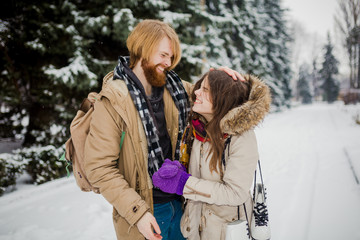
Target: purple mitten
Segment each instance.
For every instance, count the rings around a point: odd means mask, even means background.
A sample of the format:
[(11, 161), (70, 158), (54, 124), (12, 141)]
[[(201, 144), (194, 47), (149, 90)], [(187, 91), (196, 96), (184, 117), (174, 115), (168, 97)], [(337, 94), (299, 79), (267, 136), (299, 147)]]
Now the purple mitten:
[(173, 160), (175, 161), (171, 161), (173, 165), (174, 165), (178, 167), (184, 171), (186, 172), (187, 171), (185, 166), (178, 161), (179, 160)]
[(175, 193), (179, 195), (183, 195), (183, 189), (185, 185), (187, 180), (191, 175), (187, 173), (183, 170), (182, 164), (177, 161), (172, 162), (174, 161), (167, 160), (169, 161), (165, 161), (160, 169), (152, 175), (153, 184), (164, 192), (171, 193)]
[(182, 164), (177, 160), (172, 161), (169, 159), (165, 159), (164, 164), (163, 162), (162, 166), (166, 165), (170, 164), (168, 165), (173, 165), (178, 167), (179, 168), (180, 168), (186, 172), (187, 171), (185, 166)]

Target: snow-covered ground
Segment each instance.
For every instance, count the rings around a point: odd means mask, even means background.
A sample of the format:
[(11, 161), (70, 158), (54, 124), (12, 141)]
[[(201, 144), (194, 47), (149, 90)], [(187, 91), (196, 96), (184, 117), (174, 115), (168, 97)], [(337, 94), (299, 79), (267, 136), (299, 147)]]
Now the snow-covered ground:
[[(360, 239), (360, 151), (360, 125), (356, 125), (354, 117), (360, 114), (360, 105), (345, 106), (341, 103), (331, 104), (319, 103), (313, 105), (301, 106), (279, 113), (271, 113), (256, 131), (257, 135), (264, 179), (267, 186), (269, 213), (273, 240), (338, 240), (342, 239), (353, 240)], [(18, 190), (7, 194), (0, 198), (0, 240), (35, 240), (92, 239), (109, 240), (116, 239), (112, 223), (111, 214), (112, 208), (101, 196), (93, 193), (83, 193), (77, 187), (73, 177), (56, 180), (39, 186), (18, 185)]]

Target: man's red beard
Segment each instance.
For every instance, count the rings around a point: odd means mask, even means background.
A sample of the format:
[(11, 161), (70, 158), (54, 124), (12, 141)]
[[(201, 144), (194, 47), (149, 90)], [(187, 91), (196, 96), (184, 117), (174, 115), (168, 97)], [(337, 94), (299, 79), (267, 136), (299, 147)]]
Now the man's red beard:
[[(161, 87), (165, 85), (166, 81), (166, 74), (164, 73), (168, 70), (161, 65), (161, 64), (154, 65), (150, 65), (149, 62), (144, 59), (143, 59), (141, 63), (142, 69), (143, 67), (144, 74), (149, 84), (155, 87)], [(160, 73), (159, 73), (156, 68), (158, 68), (156, 67), (160, 66), (164, 68), (164, 71), (165, 72)]]

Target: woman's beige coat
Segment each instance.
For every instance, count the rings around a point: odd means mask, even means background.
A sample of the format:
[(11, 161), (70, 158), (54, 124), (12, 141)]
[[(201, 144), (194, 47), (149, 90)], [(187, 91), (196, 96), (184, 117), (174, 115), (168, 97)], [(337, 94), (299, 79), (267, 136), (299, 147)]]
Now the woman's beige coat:
[[(125, 82), (121, 80), (113, 80), (113, 73), (111, 72), (104, 77), (102, 92), (101, 90), (100, 94), (101, 98), (96, 101), (90, 127), (90, 131), (85, 144), (85, 170), (90, 183), (95, 187), (99, 188), (102, 195), (113, 207), (113, 218), (117, 239), (126, 240), (144, 239), (135, 225), (140, 218), (148, 211), (153, 212), (152, 182), (148, 173), (148, 153), (146, 137), (140, 117), (126, 86)], [(178, 120), (179, 114), (176, 106), (169, 92), (165, 88), (163, 97), (165, 117), (167, 125), (167, 129), (171, 140), (173, 152), (174, 154), (178, 133)], [(125, 130), (125, 137), (121, 151), (119, 149), (121, 134)], [(187, 82), (183, 82), (186, 91), (189, 92), (191, 84)]]
[[(184, 196), (187, 201), (186, 209), (181, 221), (181, 229), (184, 236), (191, 240), (195, 239), (212, 240), (221, 240), (225, 239), (226, 227), (227, 223), (234, 221), (238, 219), (237, 206), (240, 206), (240, 218), (246, 220), (242, 204), (245, 203), (249, 221), (252, 207), (252, 203), (250, 193), (250, 189), (254, 178), (254, 174), (257, 164), (259, 158), (256, 137), (253, 129), (264, 117), (269, 110), (271, 100), (269, 88), (262, 82), (257, 77), (251, 76), (252, 87), (250, 93), (249, 101), (237, 108), (231, 110), (221, 121), (220, 126), (223, 132), (232, 135), (231, 142), (225, 150), (225, 157), (226, 165), (223, 169), (224, 175), (222, 180), (219, 173), (209, 171), (209, 160), (212, 156), (208, 156), (210, 146), (209, 142), (204, 143), (195, 139), (193, 144), (189, 166), (189, 173), (193, 176), (190, 176), (184, 188)], [(203, 154), (200, 153), (201, 144), (203, 144)]]

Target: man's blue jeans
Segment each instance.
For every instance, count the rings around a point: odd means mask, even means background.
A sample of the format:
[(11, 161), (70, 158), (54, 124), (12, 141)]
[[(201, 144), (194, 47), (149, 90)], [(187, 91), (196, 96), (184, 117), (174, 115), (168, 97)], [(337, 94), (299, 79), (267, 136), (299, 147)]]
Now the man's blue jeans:
[(154, 204), (154, 215), (159, 226), (161, 230), (162, 240), (185, 240), (180, 230), (180, 221), (183, 213), (182, 206), (181, 202), (177, 200), (175, 200), (165, 203)]

